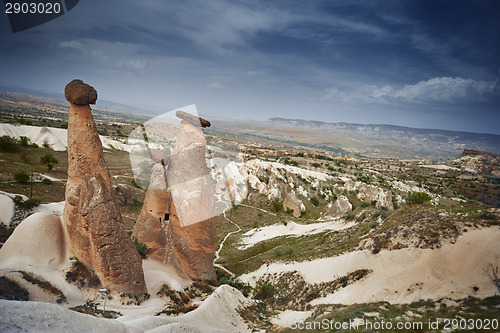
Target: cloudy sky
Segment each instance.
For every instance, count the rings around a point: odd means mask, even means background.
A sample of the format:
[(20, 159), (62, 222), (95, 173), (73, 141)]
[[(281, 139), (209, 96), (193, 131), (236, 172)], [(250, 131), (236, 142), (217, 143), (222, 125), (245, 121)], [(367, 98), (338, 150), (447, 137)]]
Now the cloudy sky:
[(500, 2), (492, 0), (474, 1), (389, 0), (385, 1), (286, 0), (270, 1), (189, 0), (177, 1), (153, 0), (82, 0), (72, 11), (48, 23), (22, 32), (12, 33), (6, 15), (0, 14), (0, 84), (53, 93), (61, 93), (65, 85), (74, 78), (82, 79), (96, 88), (100, 98), (164, 112), (189, 104), (197, 104), (198, 112), (209, 117), (264, 120), (271, 117), (295, 118), (336, 122), (388, 124), (500, 134)]

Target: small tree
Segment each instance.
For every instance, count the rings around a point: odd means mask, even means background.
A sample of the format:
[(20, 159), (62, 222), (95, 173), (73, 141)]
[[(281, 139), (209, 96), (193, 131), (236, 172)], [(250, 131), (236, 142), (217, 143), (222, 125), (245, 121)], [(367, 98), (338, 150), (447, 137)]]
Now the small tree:
[(40, 162), (43, 164), (47, 165), (48, 169), (48, 171), (51, 171), (53, 168), (54, 164), (58, 164), (58, 160), (50, 154), (48, 154), (41, 157), (40, 158)]
[(29, 141), (28, 137), (25, 136), (21, 136), (20, 139), (21, 145), (27, 147), (29, 145)]
[(19, 173), (14, 174), (14, 178), (16, 182), (21, 183), (28, 183), (30, 179), (30, 176), (27, 174), (23, 172), (19, 172)]
[(0, 151), (9, 152), (17, 152), (18, 150), (18, 145), (17, 140), (6, 135), (0, 137)]
[(495, 266), (492, 264), (491, 264), (486, 268), (484, 270), (485, 272), (488, 276), (491, 282), (494, 284), (500, 294), (500, 279), (499, 266)]
[(431, 200), (431, 198), (427, 193), (423, 192), (410, 192), (408, 195), (407, 202), (411, 204), (423, 204)]

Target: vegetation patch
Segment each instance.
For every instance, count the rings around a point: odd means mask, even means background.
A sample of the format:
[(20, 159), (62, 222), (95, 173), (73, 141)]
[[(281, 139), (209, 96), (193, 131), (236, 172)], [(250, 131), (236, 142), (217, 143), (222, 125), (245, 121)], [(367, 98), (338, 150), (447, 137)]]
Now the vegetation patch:
[(18, 283), (4, 276), (0, 276), (0, 299), (12, 300), (23, 301), (29, 301), (29, 293), (26, 289), (21, 287)]
[(306, 283), (303, 277), (295, 271), (294, 272), (276, 273), (262, 277), (257, 281), (254, 293), (254, 298), (264, 302), (269, 309), (280, 309), (284, 308), (292, 310), (302, 311), (312, 309), (310, 302), (316, 299), (324, 297), (334, 292), (366, 277), (372, 270), (362, 269), (338, 278), (332, 281), (313, 284)]
[(381, 225), (377, 226), (373, 233), (370, 234), (370, 239), (365, 242), (363, 248), (371, 249), (373, 253), (377, 253), (382, 249), (398, 249), (410, 247), (423, 248), (437, 248), (441, 247), (444, 241), (451, 241), (456, 240), (461, 233), (464, 225), (460, 220), (444, 214), (440, 214), (435, 208), (421, 205), (405, 205), (391, 214)]
[(98, 317), (101, 317), (109, 319), (115, 319), (123, 315), (120, 312), (109, 310), (104, 311), (98, 308), (97, 304), (90, 300), (88, 300), (85, 304), (70, 308), (70, 310)]
[(66, 281), (72, 283), (76, 284), (80, 288), (95, 288), (97, 289), (101, 287), (101, 282), (97, 275), (93, 271), (89, 269), (81, 262), (76, 258), (72, 256), (71, 260), (74, 260), (72, 264), (71, 268), (66, 274)]
[(4, 224), (0, 223), (0, 248), (2, 247), (5, 242), (10, 236), (13, 232), (15, 228), (5, 226)]
[[(500, 295), (481, 299), (471, 297), (453, 302), (448, 299), (418, 301), (408, 304), (391, 304), (387, 302), (356, 304), (347, 306), (338, 304), (334, 305), (325, 305), (316, 307), (314, 314), (304, 322), (323, 322), (321, 321), (346, 322), (353, 321), (357, 318), (373, 323), (390, 322), (394, 329), (387, 329), (375, 330), (379, 332), (395, 332), (396, 323), (400, 322), (409, 323), (421, 322), (423, 326), (420, 328), (417, 323), (411, 328), (399, 330), (397, 332), (440, 332), (449, 330), (445, 330), (443, 318), (450, 320), (464, 321), (469, 324), (472, 319), (476, 324), (479, 319), (484, 323), (488, 320), (498, 319), (498, 304), (500, 304)], [(273, 327), (267, 332), (293, 333), (298, 331), (290, 328), (281, 328)], [(367, 330), (365, 326), (360, 325), (358, 329), (345, 330), (341, 332), (374, 332), (376, 331)], [(480, 328), (473, 330), (468, 329), (462, 330), (458, 329), (453, 332), (480, 332)], [(437, 329), (429, 329), (428, 322), (438, 323)], [(312, 329), (307, 332), (325, 332), (325, 330)], [(456, 306), (447, 305), (451, 303)]]
[(35, 275), (31, 273), (22, 271), (18, 271), (26, 281), (27, 281), (56, 296), (57, 296), (57, 303), (62, 303), (67, 301), (66, 297), (62, 291), (53, 285), (42, 277)]

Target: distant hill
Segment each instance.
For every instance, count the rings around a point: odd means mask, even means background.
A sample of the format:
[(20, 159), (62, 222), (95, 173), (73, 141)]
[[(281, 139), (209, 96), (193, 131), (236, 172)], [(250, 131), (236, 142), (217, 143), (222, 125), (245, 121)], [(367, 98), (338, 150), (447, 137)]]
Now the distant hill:
[[(6, 96), (21, 95), (25, 98), (32, 100), (36, 99), (43, 100), (52, 104), (61, 104), (57, 102), (63, 102), (63, 105), (67, 106), (67, 102), (63, 93), (47, 93), (16, 87), (0, 86), (0, 95)], [(96, 106), (94, 108), (111, 112), (115, 111), (120, 112), (154, 116), (159, 112), (137, 107), (98, 98)]]
[[(338, 136), (345, 136), (344, 143), (346, 147), (360, 148), (364, 143), (365, 147), (363, 154), (370, 156), (381, 155), (391, 156), (391, 149), (395, 148), (405, 157), (423, 157), (427, 156), (440, 159), (456, 158), (464, 149), (470, 149), (495, 153), (500, 153), (500, 135), (464, 132), (434, 129), (423, 129), (392, 125), (376, 124), (359, 124), (340, 122), (334, 123), (296, 119), (272, 118), (265, 121), (266, 125), (274, 127), (284, 128), (304, 129)], [(386, 154), (373, 154), (377, 150), (383, 150)]]

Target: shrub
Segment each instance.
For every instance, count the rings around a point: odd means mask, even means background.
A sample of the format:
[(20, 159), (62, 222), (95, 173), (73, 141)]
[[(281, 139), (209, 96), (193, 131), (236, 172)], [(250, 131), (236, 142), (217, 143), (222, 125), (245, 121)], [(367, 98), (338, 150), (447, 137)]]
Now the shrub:
[(54, 183), (49, 179), (45, 178), (42, 180), (42, 184), (47, 185), (51, 185)]
[(275, 211), (278, 212), (282, 209), (282, 206), (278, 198), (276, 198), (272, 203), (273, 206)]
[(39, 205), (40, 204), (40, 200), (34, 199), (28, 199), (24, 201), (23, 202), (23, 198), (20, 196), (15, 196), (13, 200), (13, 201), (18, 207), (26, 209), (30, 209), (35, 207)]
[(17, 152), (18, 150), (19, 149), (17, 140), (6, 135), (0, 137), (0, 151), (9, 152)]
[(17, 183), (28, 183), (30, 179), (30, 176), (27, 174), (23, 172), (19, 172), (19, 173), (14, 174), (14, 178)]
[(230, 276), (228, 277), (222, 277), (219, 279), (220, 285), (225, 284), (229, 285), (234, 288), (238, 289), (245, 297), (247, 297), (252, 288), (249, 284), (246, 284), (242, 282), (236, 278)]
[(314, 206), (318, 206), (319, 202), (318, 198), (314, 197), (313, 196), (310, 200), (311, 202)]
[(0, 276), (0, 299), (12, 300), (23, 301), (29, 301), (29, 294), (26, 289), (21, 287), (18, 283), (3, 276)]
[(255, 296), (255, 298), (261, 300), (265, 300), (273, 297), (276, 291), (275, 287), (273, 285), (269, 284), (262, 284), (257, 290)]
[(46, 281), (43, 277), (35, 275), (34, 274), (22, 271), (18, 271), (26, 281), (38, 286), (42, 289), (56, 296), (58, 296), (57, 300), (57, 304), (58, 303), (66, 302), (66, 297), (62, 291), (56, 287), (52, 285), (49, 281)]
[(66, 281), (68, 282), (77, 284), (81, 288), (87, 287), (91, 287), (96, 288), (101, 286), (101, 282), (96, 273), (90, 270), (81, 262), (77, 258), (73, 257), (70, 259), (77, 260), (73, 262), (70, 270), (66, 274)]
[(48, 171), (51, 171), (53, 168), (54, 164), (58, 164), (58, 160), (53, 156), (50, 154), (48, 154), (41, 157), (40, 158), (40, 162), (43, 164), (47, 165), (48, 169)]
[(427, 193), (423, 192), (410, 192), (408, 195), (407, 202), (410, 204), (423, 204), (431, 200), (431, 198)]
[(24, 154), (20, 154), (20, 157), (22, 161), (26, 164), (29, 162), (29, 158), (27, 154), (23, 153)]
[(373, 221), (369, 223), (368, 226), (373, 229), (377, 227), (379, 224), (377, 221)]
[(29, 144), (29, 140), (26, 136), (22, 136), (21, 135), (20, 140), (21, 145), (27, 147)]
[(146, 244), (139, 242), (137, 238), (133, 236), (132, 235), (132, 240), (137, 250), (141, 257), (141, 258), (145, 259), (147, 254), (150, 250), (147, 246)]

